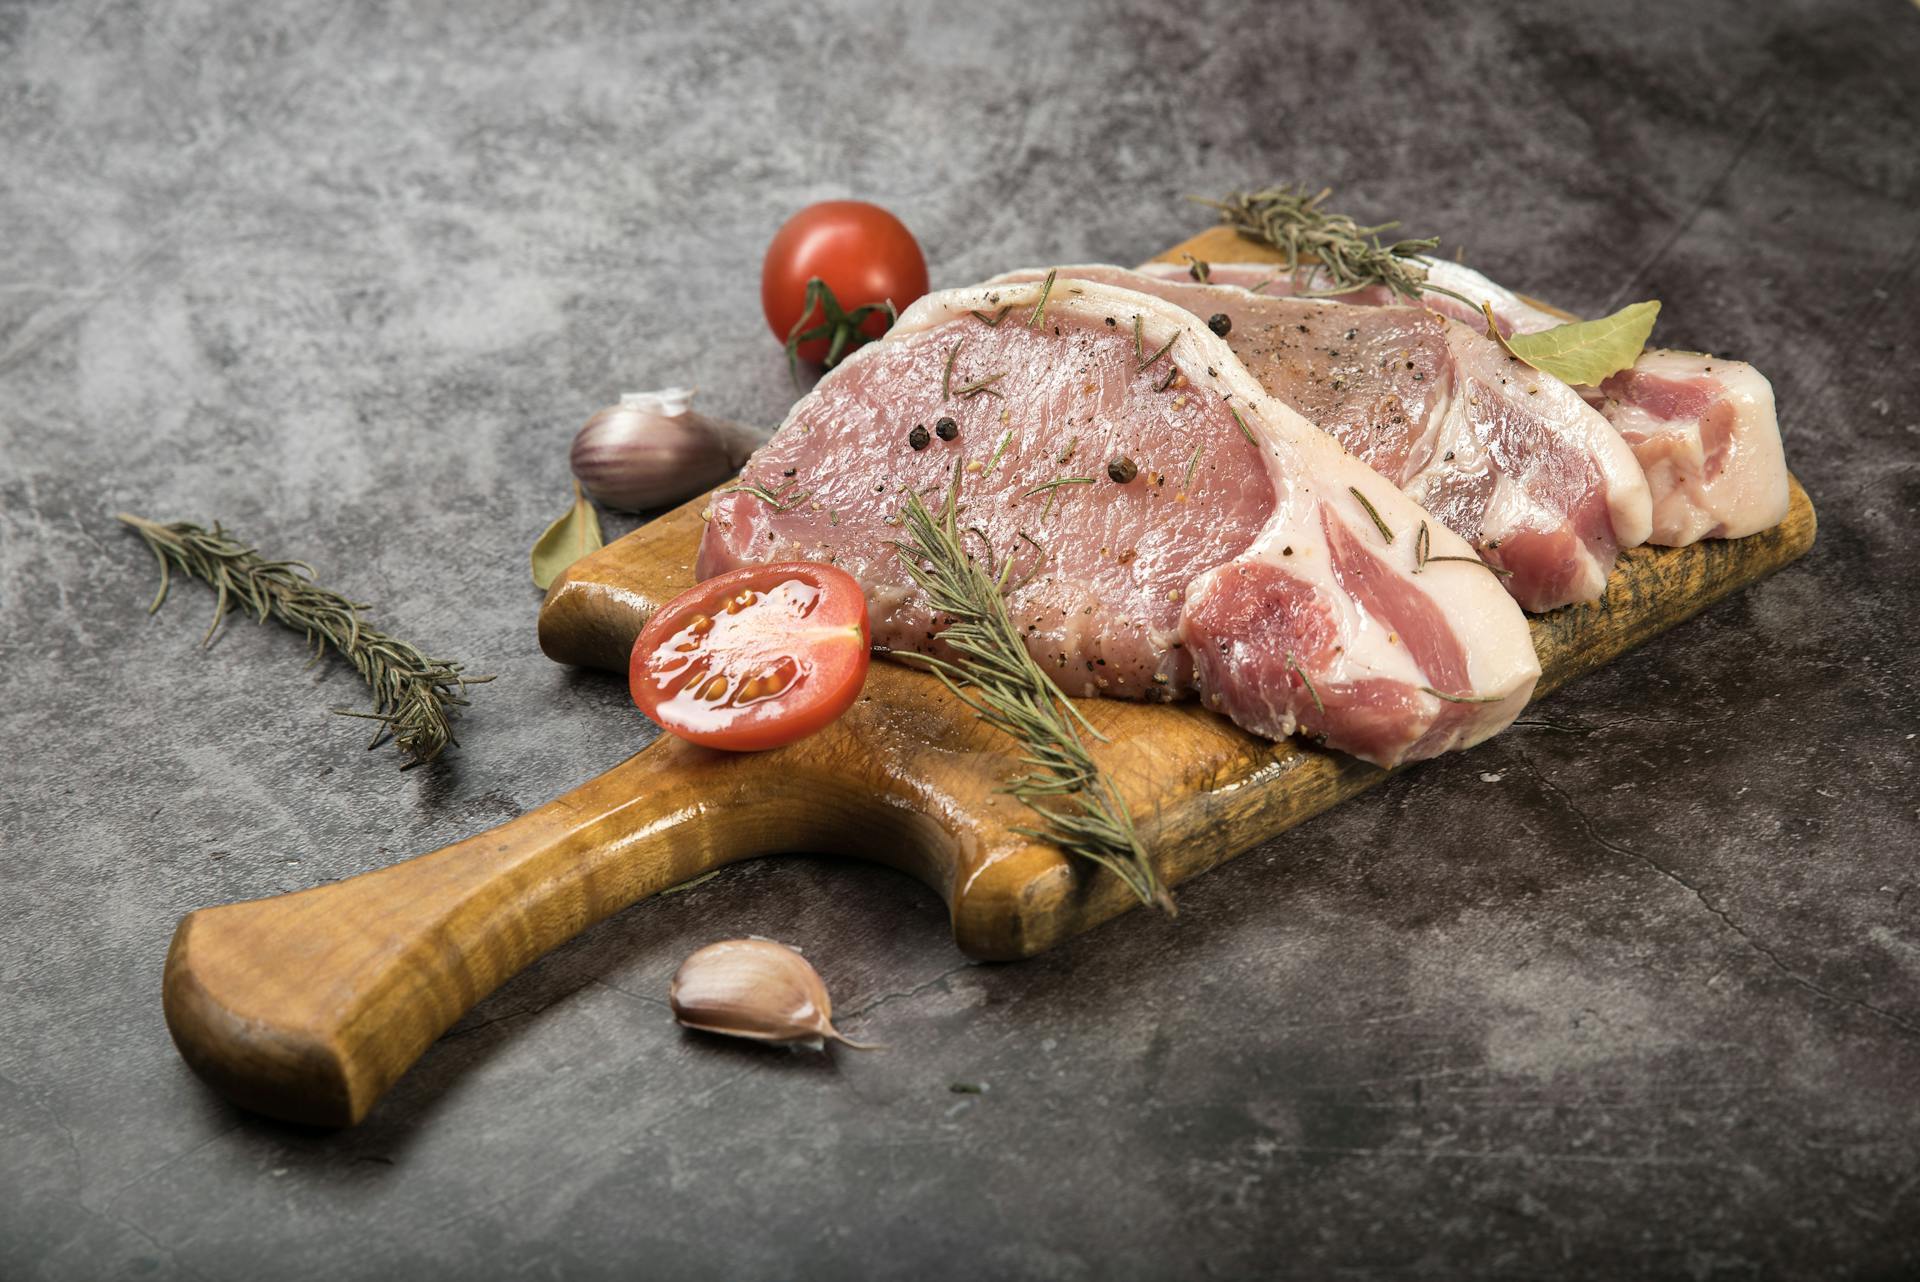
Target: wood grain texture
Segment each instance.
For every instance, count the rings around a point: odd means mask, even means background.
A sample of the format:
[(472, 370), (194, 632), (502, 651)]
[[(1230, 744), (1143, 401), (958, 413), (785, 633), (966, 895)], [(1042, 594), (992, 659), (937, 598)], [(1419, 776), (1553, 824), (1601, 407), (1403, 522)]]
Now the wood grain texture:
[[(825, 850), (868, 857), (918, 875), (946, 898), (957, 945), (982, 960), (1029, 957), (1138, 905), (1117, 878), (1010, 831), (1027, 813), (997, 790), (1016, 769), (1007, 740), (980, 724), (930, 676), (878, 662), (856, 707), (823, 732), (787, 748), (747, 756), (714, 752), (665, 736), (600, 778), (491, 832), (389, 868), (303, 892), (193, 912), (179, 926), (167, 961), (163, 1005), (181, 1054), (216, 1089), (247, 1108), (306, 1123), (350, 1125), (473, 1003), (529, 962), (596, 921), (667, 887), (736, 860), (782, 851)], [(1388, 772), (1333, 752), (1256, 738), (1196, 706), (1088, 700), (1079, 705), (1107, 740), (1093, 754), (1119, 784), (1160, 873), (1173, 886), (1381, 781)], [(1602, 600), (1533, 619), (1543, 696), (1802, 555), (1815, 540), (1816, 515), (1796, 481), (1786, 522), (1747, 539), (1625, 553)], [(663, 516), (575, 565), (551, 588), (538, 622), (541, 648), (556, 661), (623, 671), (634, 637), (655, 606), (690, 585), (704, 498)], [(1222, 260), (1271, 257), (1219, 228), (1168, 252)]]

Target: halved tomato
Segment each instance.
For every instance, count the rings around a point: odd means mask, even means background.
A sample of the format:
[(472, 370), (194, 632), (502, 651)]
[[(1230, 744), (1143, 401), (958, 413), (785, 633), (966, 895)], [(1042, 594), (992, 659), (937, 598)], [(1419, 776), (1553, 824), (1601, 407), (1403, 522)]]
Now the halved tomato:
[(865, 599), (858, 583), (844, 571), (819, 563), (795, 562), (748, 566), (706, 580), (659, 609), (637, 639), (630, 658), (630, 689), (639, 709), (670, 732), (705, 746), (735, 750), (757, 750), (781, 746), (814, 733), (843, 714), (859, 695), (869, 664), (869, 627)]

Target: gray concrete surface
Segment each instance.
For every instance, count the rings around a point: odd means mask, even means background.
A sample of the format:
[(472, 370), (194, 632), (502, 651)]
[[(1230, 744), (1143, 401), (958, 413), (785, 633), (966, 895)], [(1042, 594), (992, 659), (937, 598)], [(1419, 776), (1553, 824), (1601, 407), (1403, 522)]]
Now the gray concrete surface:
[[(0, 1276), (9, 1278), (882, 1277), (1913, 1276), (1920, 1257), (1920, 837), (1915, 798), (1916, 238), (1919, 12), (1909, 3), (1358, 5), (472, 3), (0, 0)], [(694, 381), (717, 412), (772, 423), (791, 396), (757, 308), (757, 256), (781, 216), (810, 199), (853, 194), (894, 207), (922, 237), (938, 284), (1050, 259), (1139, 259), (1205, 223), (1183, 195), (1290, 176), (1340, 185), (1347, 206), (1431, 229), (1499, 278), (1585, 311), (1657, 295), (1664, 342), (1750, 358), (1774, 378), (1792, 459), (1823, 515), (1809, 559), (1562, 694), (1483, 749), (1428, 765), (1186, 887), (1177, 924), (1138, 913), (1028, 965), (964, 965), (934, 894), (898, 875), (823, 856), (763, 861), (604, 923), (487, 999), (356, 1132), (320, 1135), (245, 1117), (204, 1090), (173, 1054), (157, 1002), (165, 943), (184, 911), (354, 874), (492, 825), (610, 766), (648, 737), (617, 681), (552, 666), (535, 649), (525, 549), (566, 498), (565, 444), (584, 415), (625, 388)], [(242, 624), (201, 652), (209, 594), (190, 584), (150, 620), (151, 560), (110, 518), (120, 510), (221, 520), (374, 602), (394, 629), (500, 676), (478, 694), (457, 759), (406, 775), (325, 709), (360, 697), (340, 666), (303, 671), (296, 638)], [(717, 935), (780, 936), (817, 958), (853, 1031), (893, 1050), (796, 1059), (680, 1034), (662, 1004), (677, 959)]]

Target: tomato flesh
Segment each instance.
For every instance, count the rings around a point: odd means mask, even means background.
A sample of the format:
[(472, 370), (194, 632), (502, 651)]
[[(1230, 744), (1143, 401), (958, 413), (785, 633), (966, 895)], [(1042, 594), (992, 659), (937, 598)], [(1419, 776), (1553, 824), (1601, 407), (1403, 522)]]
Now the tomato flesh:
[(819, 563), (797, 562), (743, 567), (703, 582), (659, 609), (637, 638), (630, 660), (630, 690), (639, 709), (671, 733), (710, 747), (746, 751), (782, 746), (814, 733), (844, 713), (860, 693), (870, 661), (869, 626), (864, 596), (857, 582), (843, 571)]
[[(763, 260), (762, 304), (770, 330), (784, 343), (799, 323), (809, 280), (820, 277), (845, 311), (890, 301), (901, 311), (928, 291), (928, 276), (923, 253), (909, 230), (894, 215), (876, 205), (855, 201), (829, 201), (810, 206), (793, 215), (777, 232)], [(799, 345), (798, 356), (805, 361), (820, 362), (828, 353), (828, 339), (815, 339)], [(873, 314), (859, 328), (867, 338), (878, 338), (888, 326), (884, 314)], [(816, 305), (801, 328), (811, 328), (824, 318)]]

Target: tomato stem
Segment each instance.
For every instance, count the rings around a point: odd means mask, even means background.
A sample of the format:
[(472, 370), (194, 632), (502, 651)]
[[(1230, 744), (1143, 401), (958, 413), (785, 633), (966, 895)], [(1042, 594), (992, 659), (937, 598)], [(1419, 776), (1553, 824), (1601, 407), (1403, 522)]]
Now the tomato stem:
[[(897, 320), (897, 312), (891, 300), (861, 306), (848, 311), (843, 308), (823, 279), (814, 276), (808, 281), (800, 316), (787, 336), (786, 349), (795, 390), (799, 389), (799, 349), (802, 344), (824, 339), (830, 343), (823, 364), (828, 370), (837, 365), (847, 352), (871, 340), (861, 328), (874, 314), (883, 313), (887, 316), (889, 329)], [(804, 329), (818, 308), (820, 323)]]

